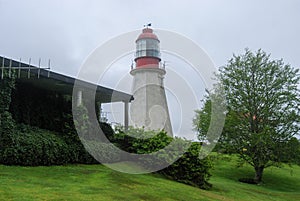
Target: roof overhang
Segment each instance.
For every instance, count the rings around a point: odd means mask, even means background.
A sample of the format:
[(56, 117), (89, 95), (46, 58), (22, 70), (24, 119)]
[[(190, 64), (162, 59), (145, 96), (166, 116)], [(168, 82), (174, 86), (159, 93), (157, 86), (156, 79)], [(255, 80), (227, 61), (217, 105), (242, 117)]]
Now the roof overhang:
[(66, 95), (72, 95), (75, 82), (76, 82), (76, 86), (81, 88), (85, 92), (95, 94), (95, 101), (103, 103), (118, 102), (129, 102), (133, 100), (133, 96), (129, 94), (88, 82), (89, 81), (76, 80), (76, 78), (61, 74), (56, 72), (50, 71), (50, 69), (41, 68), (25, 63), (10, 59), (0, 56), (0, 72), (2, 75), (2, 70), (15, 70), (17, 77), (16, 82), (19, 84), (25, 83), (33, 86), (34, 87), (57, 92)]

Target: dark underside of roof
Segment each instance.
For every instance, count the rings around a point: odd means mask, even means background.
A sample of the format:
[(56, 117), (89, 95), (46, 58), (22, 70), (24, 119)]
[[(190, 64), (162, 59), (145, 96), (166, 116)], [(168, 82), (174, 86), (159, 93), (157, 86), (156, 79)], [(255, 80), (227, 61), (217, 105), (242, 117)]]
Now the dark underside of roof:
[(90, 94), (95, 95), (95, 101), (103, 103), (116, 102), (129, 102), (133, 99), (132, 95), (118, 91), (105, 87), (88, 82), (84, 81), (76, 80), (76, 78), (50, 71), (49, 69), (41, 68), (24, 63), (13, 60), (0, 56), (0, 79), (2, 79), (2, 72), (5, 70), (11, 71), (14, 70), (16, 74), (17, 79), (16, 80), (19, 85), (23, 83), (37, 88), (53, 91), (66, 95), (71, 95), (72, 97), (74, 85), (76, 81), (76, 87), (80, 88), (83, 92), (83, 94)]

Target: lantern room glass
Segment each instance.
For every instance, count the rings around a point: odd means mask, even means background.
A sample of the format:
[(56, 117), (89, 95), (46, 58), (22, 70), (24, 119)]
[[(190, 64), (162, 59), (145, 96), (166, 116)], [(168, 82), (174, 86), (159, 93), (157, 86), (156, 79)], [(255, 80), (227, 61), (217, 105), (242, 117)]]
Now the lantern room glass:
[(159, 41), (155, 39), (145, 38), (146, 39), (141, 39), (137, 41), (136, 46), (136, 57), (147, 57), (147, 56), (151, 57), (155, 57), (160, 58), (160, 54)]

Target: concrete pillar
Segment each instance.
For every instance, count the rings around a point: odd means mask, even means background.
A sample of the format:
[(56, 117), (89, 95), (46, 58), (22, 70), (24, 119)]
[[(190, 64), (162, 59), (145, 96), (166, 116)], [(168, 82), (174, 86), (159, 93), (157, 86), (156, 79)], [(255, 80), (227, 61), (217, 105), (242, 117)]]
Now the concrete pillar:
[(129, 105), (128, 101), (124, 101), (124, 124), (125, 130), (128, 130), (129, 122), (129, 116), (128, 112), (129, 110), (128, 109)]
[(76, 101), (76, 105), (79, 106), (82, 104), (82, 90), (78, 90), (77, 92)]

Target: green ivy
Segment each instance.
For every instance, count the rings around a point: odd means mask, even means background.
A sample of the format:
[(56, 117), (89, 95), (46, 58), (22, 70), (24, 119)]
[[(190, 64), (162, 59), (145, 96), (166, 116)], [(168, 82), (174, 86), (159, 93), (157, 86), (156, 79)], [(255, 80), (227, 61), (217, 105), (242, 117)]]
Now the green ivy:
[(10, 106), (11, 101), (11, 97), (12, 91), (15, 87), (15, 72), (13, 71), (12, 70), (9, 74), (9, 71), (4, 69), (3, 72), (3, 76), (2, 80), (0, 77), (0, 115), (4, 113), (2, 112), (8, 111)]
[(3, 77), (0, 81), (0, 140), (0, 150), (4, 149), (8, 144), (13, 143), (13, 138), (12, 136), (15, 131), (15, 123), (10, 112), (9, 113), (9, 109), (11, 102), (11, 98), (12, 90), (14, 89), (15, 85), (15, 72), (13, 71), (6, 70), (4, 69), (3, 73)]

